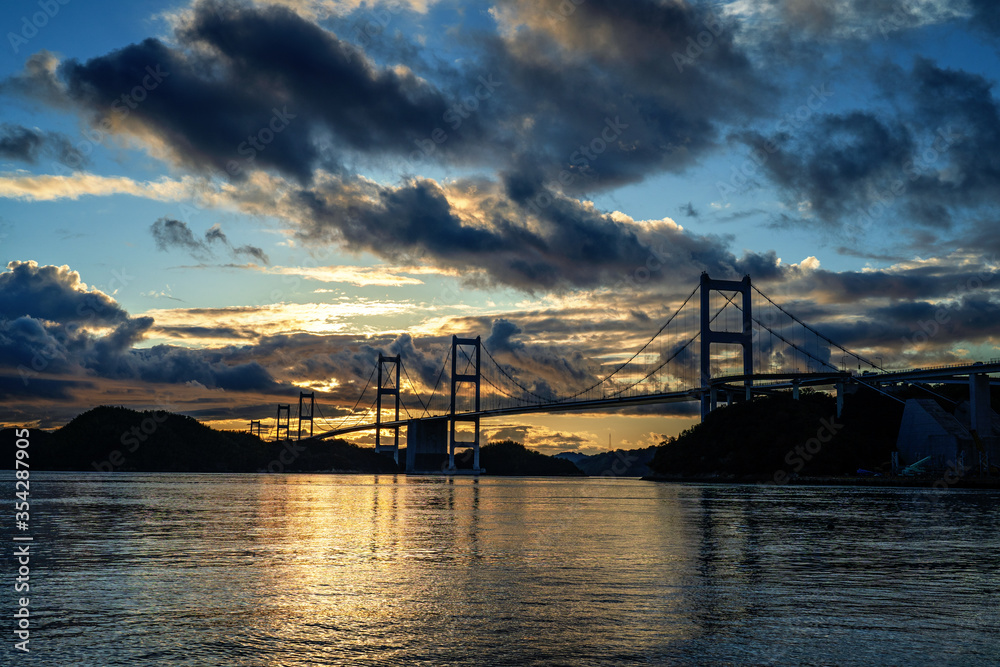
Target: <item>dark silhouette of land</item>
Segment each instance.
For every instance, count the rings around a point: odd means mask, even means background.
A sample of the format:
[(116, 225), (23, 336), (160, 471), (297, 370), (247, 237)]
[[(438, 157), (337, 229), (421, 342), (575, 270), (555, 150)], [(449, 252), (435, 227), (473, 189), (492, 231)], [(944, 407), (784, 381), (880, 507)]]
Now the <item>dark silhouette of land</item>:
[[(32, 470), (167, 472), (327, 472), (394, 473), (401, 471), (390, 456), (337, 439), (309, 442), (267, 442), (247, 432), (215, 430), (190, 417), (163, 411), (137, 411), (121, 407), (102, 406), (87, 411), (53, 432), (30, 429), (29, 463)], [(519, 443), (504, 441), (486, 444), (481, 448), (480, 463), (490, 475), (584, 475), (573, 463), (529, 450)], [(15, 429), (3, 429), (0, 433), (0, 450), (8, 466), (14, 461)], [(458, 468), (472, 468), (471, 451), (457, 453), (456, 462)], [(403, 449), (399, 461), (406, 461)]]
[[(488, 443), (480, 448), (480, 465), (488, 475), (509, 476), (582, 476), (586, 474), (571, 462), (534, 451), (527, 448), (522, 444), (511, 440), (505, 440)], [(473, 461), (471, 449), (456, 454), (456, 469), (471, 469)]]
[[(841, 418), (836, 416), (836, 399), (828, 394), (803, 390), (800, 400), (793, 400), (790, 393), (781, 393), (719, 408), (708, 415), (703, 421), (661, 444), (650, 465), (654, 472), (652, 479), (786, 482), (798, 479), (823, 480), (832, 483), (841, 480), (859, 481), (859, 470), (884, 476), (889, 473), (903, 411), (903, 404), (867, 388), (859, 388), (856, 393), (846, 396)], [(933, 386), (936, 397), (916, 387), (899, 392), (899, 398), (934, 398), (949, 411), (955, 403), (968, 398), (968, 389), (963, 386)]]
[[(214, 430), (190, 417), (162, 411), (138, 412), (127, 408), (102, 406), (83, 413), (58, 430), (49, 432), (32, 429), (30, 433), (30, 464), (32, 470), (180, 472), (259, 472), (329, 471), (379, 473), (399, 471), (392, 459), (341, 440), (334, 440), (303, 447), (296, 442), (284, 443), (266, 442), (246, 432)], [(14, 429), (4, 429), (0, 434), (5, 461), (14, 461)]]
[(564, 459), (573, 463), (588, 476), (643, 477), (653, 474), (653, 470), (649, 467), (658, 449), (657, 445), (648, 447), (628, 450), (619, 449), (592, 455), (587, 455), (574, 452), (566, 452), (555, 455), (557, 458)]

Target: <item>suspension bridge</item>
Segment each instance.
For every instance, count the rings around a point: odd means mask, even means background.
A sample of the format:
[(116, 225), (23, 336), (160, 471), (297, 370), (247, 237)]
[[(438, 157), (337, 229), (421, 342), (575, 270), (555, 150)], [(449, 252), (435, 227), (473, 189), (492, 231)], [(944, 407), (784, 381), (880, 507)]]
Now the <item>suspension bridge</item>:
[[(635, 406), (690, 401), (699, 402), (702, 419), (719, 405), (789, 389), (796, 400), (802, 387), (829, 387), (836, 392), (838, 417), (849, 386), (864, 386), (902, 402), (890, 390), (901, 383), (921, 387), (926, 383), (969, 383), (973, 428), (989, 433), (991, 373), (1000, 373), (1000, 360), (928, 368), (884, 369), (881, 358), (848, 349), (795, 315), (753, 285), (749, 275), (738, 281), (713, 279), (706, 273), (673, 313), (633, 352), (617, 352), (592, 361), (588, 368), (562, 369), (577, 378), (579, 386), (561, 395), (552, 390), (548, 380), (552, 369), (539, 368), (530, 375), (518, 349), (505, 346), (492, 352), (481, 338), (453, 336), (447, 353), (426, 399), (419, 392), (401, 356), (379, 354), (354, 406), (339, 420), (327, 419), (312, 393), (299, 392), (298, 438), (317, 440), (364, 431), (374, 431), (376, 452), (389, 452), (399, 464), (400, 428), (407, 428), (407, 471), (430, 469), (454, 471), (456, 450), (472, 449), (474, 473), (479, 470), (480, 420), (534, 413), (612, 410)], [(265, 438), (291, 439), (291, 404), (281, 404), (265, 436), (261, 421), (251, 421), (250, 430)]]

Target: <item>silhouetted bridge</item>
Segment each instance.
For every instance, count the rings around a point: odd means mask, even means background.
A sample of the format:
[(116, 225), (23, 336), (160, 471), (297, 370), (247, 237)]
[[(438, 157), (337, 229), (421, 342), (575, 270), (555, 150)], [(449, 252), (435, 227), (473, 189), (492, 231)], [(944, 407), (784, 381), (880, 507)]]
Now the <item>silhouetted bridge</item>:
[[(739, 281), (716, 280), (703, 273), (700, 282), (661, 327), (636, 351), (622, 361), (608, 361), (604, 365), (614, 368), (572, 394), (557, 397), (540, 378), (527, 378), (516, 366), (498, 361), (480, 338), (454, 337), (427, 402), (418, 394), (401, 357), (380, 354), (353, 408), (336, 424), (315, 415), (315, 393), (299, 393), (298, 438), (303, 439), (304, 422), (308, 424), (309, 438), (316, 440), (364, 431), (375, 431), (377, 451), (391, 452), (398, 463), (400, 428), (407, 427), (407, 470), (441, 469), (442, 465), (421, 465), (421, 459), (447, 460), (443, 469), (455, 471), (455, 451), (466, 448), (473, 450), (473, 471), (479, 471), (480, 421), (485, 418), (541, 413), (611, 410), (651, 404), (699, 401), (702, 419), (719, 404), (749, 399), (755, 395), (788, 390), (798, 399), (800, 388), (822, 386), (836, 389), (838, 417), (848, 385), (864, 386), (902, 402), (890, 392), (893, 385), (960, 382), (969, 383), (973, 429), (989, 421), (990, 373), (1000, 373), (1000, 360), (945, 366), (891, 370), (839, 344), (798, 318), (752, 285), (749, 275)], [(271, 430), (279, 440), (291, 437), (291, 404), (282, 404)], [(448, 408), (431, 415), (432, 403), (450, 362)], [(424, 411), (414, 418), (402, 398), (401, 372)], [(329, 427), (315, 434), (313, 424), (321, 418)], [(364, 410), (359, 410), (371, 386), (374, 397)], [(391, 445), (382, 441), (385, 430), (393, 431)], [(261, 421), (252, 421), (250, 430), (262, 433)], [(713, 357), (713, 346), (722, 346), (723, 352)], [(495, 356), (516, 355), (516, 351), (505, 350)], [(408, 416), (400, 418), (400, 407)], [(858, 372), (847, 370), (857, 364)]]

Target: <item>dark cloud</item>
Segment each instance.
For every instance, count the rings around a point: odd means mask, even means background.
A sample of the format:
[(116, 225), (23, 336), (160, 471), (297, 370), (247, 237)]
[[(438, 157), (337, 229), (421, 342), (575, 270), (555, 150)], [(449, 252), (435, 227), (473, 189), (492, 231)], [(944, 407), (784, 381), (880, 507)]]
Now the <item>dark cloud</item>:
[(299, 191), (290, 202), (295, 211), (286, 213), (301, 221), (300, 234), (306, 242), (339, 241), (354, 250), (366, 250), (393, 261), (419, 262), (430, 261), (444, 267), (461, 269), (469, 279), (485, 276), (487, 282), (531, 290), (618, 285), (630, 290), (678, 278), (686, 280), (704, 270), (718, 275), (742, 275), (750, 271), (764, 278), (779, 273), (774, 253), (747, 254), (739, 258), (726, 250), (726, 238), (693, 235), (668, 222), (640, 224), (601, 212), (591, 206), (557, 193), (545, 193), (544, 206), (538, 206), (529, 189), (508, 188), (508, 193), (484, 181), (477, 195), (478, 225), (463, 219), (450, 203), (446, 191), (433, 181), (418, 180), (396, 188), (367, 184), (361, 192), (356, 182), (331, 181), (316, 189)]
[[(74, 390), (91, 388), (93, 383), (85, 382), (40, 378), (25, 382), (23, 377), (0, 375), (0, 400), (8, 401), (23, 400), (27, 398), (39, 398), (49, 401), (68, 402), (74, 400)], [(25, 413), (26, 421), (38, 418)], [(5, 415), (9, 418), (13, 415)]]
[(692, 202), (689, 202), (685, 205), (678, 206), (678, 210), (687, 217), (696, 218), (700, 216), (700, 213), (693, 206)]
[(209, 338), (232, 339), (256, 339), (260, 335), (251, 329), (240, 329), (229, 327), (217, 326), (189, 325), (187, 326), (156, 326), (153, 332), (158, 335), (177, 338)]
[(509, 170), (568, 193), (581, 193), (641, 180), (655, 171), (682, 171), (718, 146), (719, 124), (762, 114), (761, 97), (775, 92), (736, 45), (737, 25), (724, 22), (707, 4), (642, 1), (623, 3), (612, 0), (592, 0), (574, 5), (571, 17), (553, 21), (551, 5), (525, 1), (506, 4), (519, 30), (507, 38), (484, 38), (482, 65), (506, 83), (500, 95), (507, 117), (531, 117), (531, 125), (516, 133), (516, 150)]
[(207, 244), (196, 239), (187, 224), (181, 221), (165, 218), (160, 218), (151, 227), (151, 232), (159, 250), (166, 251), (174, 247), (178, 247), (193, 251), (202, 251), (207, 248)]
[(409, 333), (402, 333), (389, 344), (389, 351), (391, 355), (399, 354), (403, 362), (404, 367), (412, 375), (411, 380), (415, 381), (419, 380), (427, 387), (433, 388), (442, 367), (442, 362), (439, 357), (438, 350), (434, 350), (434, 354), (429, 354), (417, 348), (413, 339)]
[(494, 321), (492, 327), (490, 334), (484, 342), (489, 349), (495, 352), (506, 352), (525, 347), (524, 343), (519, 341), (512, 340), (512, 337), (523, 332), (514, 322), (501, 318)]
[(994, 83), (977, 74), (939, 67), (929, 60), (917, 58), (911, 77), (902, 81), (912, 86), (911, 93), (916, 99), (916, 119), (933, 137), (917, 157), (927, 168), (913, 187), (913, 193), (919, 195), (922, 204), (943, 206), (949, 208), (964, 207), (973, 208), (984, 204), (997, 205), (1000, 201), (1000, 106), (994, 96)]
[(24, 72), (3, 82), (5, 92), (38, 97), (51, 104), (74, 107), (88, 114), (90, 122), (103, 130), (154, 138), (165, 146), (174, 160), (194, 171), (221, 173), (240, 179), (255, 169), (273, 169), (306, 183), (318, 165), (337, 171), (346, 152), (356, 156), (376, 153), (403, 157), (418, 150), (418, 142), (428, 141), (437, 155), (460, 154), (464, 140), (482, 138), (481, 119), (466, 118), (460, 135), (439, 146), (430, 137), (434, 129), (444, 125), (447, 111), (457, 101), (403, 68), (379, 68), (355, 49), (347, 47), (335, 35), (282, 7), (206, 1), (197, 3), (190, 18), (176, 31), (177, 47), (153, 38), (86, 61), (66, 60), (56, 69), (50, 53), (30, 61)]
[(972, 14), (969, 20), (971, 27), (975, 30), (982, 31), (993, 37), (1000, 35), (1000, 6), (992, 0), (968, 0), (972, 10)]
[(42, 50), (28, 57), (22, 71), (0, 82), (0, 93), (15, 96), (38, 100), (57, 108), (72, 108), (72, 102), (66, 95), (65, 85), (56, 74), (59, 63), (58, 57), (50, 51)]
[[(940, 232), (953, 226), (962, 213), (974, 213), (1000, 205), (1000, 107), (993, 95), (994, 84), (980, 75), (940, 67), (925, 58), (917, 58), (910, 72), (893, 65), (884, 66), (876, 78), (885, 95), (894, 104), (894, 112), (857, 111), (822, 115), (798, 129), (764, 135), (758, 132), (743, 132), (738, 139), (756, 152), (762, 173), (781, 189), (789, 206), (808, 205), (804, 220), (812, 219), (838, 226), (850, 220), (865, 226), (893, 224), (922, 226), (935, 232), (922, 237), (936, 245)], [(922, 232), (911, 229), (912, 241), (919, 242)]]
[[(196, 3), (190, 18), (176, 30), (176, 47), (152, 38), (84, 62), (68, 59), (55, 70), (50, 54), (4, 84), (7, 90), (81, 108), (102, 129), (154, 138), (180, 163), (198, 172), (216, 171), (240, 177), (255, 169), (274, 169), (308, 184), (318, 166), (337, 172), (346, 161), (407, 157), (410, 172), (426, 163), (505, 165), (513, 172), (533, 167), (544, 180), (567, 192), (583, 192), (641, 180), (654, 171), (684, 169), (718, 146), (719, 123), (762, 114), (761, 98), (776, 89), (758, 74), (736, 44), (737, 25), (727, 25), (704, 4), (594, 0), (575, 6), (572, 22), (555, 23), (537, 3), (511, 2), (506, 9), (522, 27), (507, 38), (488, 33), (474, 36), (475, 56), (459, 70), (433, 64), (422, 78), (407, 67), (380, 67), (336, 35), (282, 7), (206, 1)], [(692, 50), (691, 40), (710, 42)]]
[(70, 324), (115, 325), (128, 320), (128, 314), (109, 296), (97, 290), (86, 288), (78, 273), (65, 266), (39, 266), (35, 261), (11, 261), (0, 275), (0, 316), (5, 319), (27, 316), (40, 320)]
[[(810, 212), (827, 222), (836, 222), (849, 217), (859, 217), (878, 197), (878, 193), (894, 180), (903, 177), (903, 168), (915, 151), (915, 144), (906, 127), (867, 112), (856, 111), (844, 114), (824, 115), (794, 136), (782, 133), (766, 137), (756, 132), (746, 132), (739, 139), (766, 157), (762, 165), (763, 172), (782, 189), (791, 205), (806, 201), (810, 204)], [(767, 147), (779, 147), (769, 152)]]
[(3, 122), (0, 126), (0, 159), (7, 159), (36, 164), (41, 157), (47, 156), (65, 164), (82, 165), (85, 159), (73, 146), (69, 138), (58, 132), (45, 132), (35, 129)]
[(178, 248), (188, 251), (196, 258), (202, 258), (213, 254), (213, 246), (218, 245), (235, 257), (246, 256), (268, 265), (269, 260), (266, 254), (261, 248), (249, 245), (233, 246), (217, 224), (207, 230), (203, 240), (197, 239), (185, 222), (167, 218), (160, 218), (151, 226), (150, 230), (158, 249), (162, 251), (167, 251), (173, 248)]
[[(67, 267), (39, 266), (35, 263), (14, 261), (0, 275), (0, 367), (16, 373), (30, 384), (47, 376), (83, 375), (114, 379), (183, 384), (194, 381), (207, 388), (248, 391), (273, 390), (282, 388), (259, 363), (242, 359), (238, 349), (198, 350), (161, 345), (146, 349), (135, 348), (154, 324), (151, 317), (132, 317), (107, 295), (95, 290), (86, 290), (78, 274)], [(93, 329), (110, 329), (100, 334)]]

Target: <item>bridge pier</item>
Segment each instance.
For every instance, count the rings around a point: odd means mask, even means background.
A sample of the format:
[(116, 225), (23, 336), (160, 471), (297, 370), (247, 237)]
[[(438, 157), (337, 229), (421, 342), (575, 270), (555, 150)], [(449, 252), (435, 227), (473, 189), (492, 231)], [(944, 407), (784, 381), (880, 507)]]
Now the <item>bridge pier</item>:
[(449, 462), (448, 447), (448, 439), (449, 417), (436, 417), (425, 419), (416, 419), (409, 422), (407, 428), (406, 462), (405, 469), (406, 473), (439, 473), (447, 468)]
[(975, 373), (969, 375), (970, 399), (970, 429), (975, 440), (980, 459), (979, 464), (981, 472), (989, 475), (991, 463), (991, 452), (995, 454), (997, 448), (994, 437), (991, 401), (991, 380), (989, 375), (985, 373)]
[(971, 413), (971, 429), (977, 432), (981, 437), (992, 435), (992, 428), (990, 394), (990, 377), (983, 373), (969, 374), (970, 403)]

